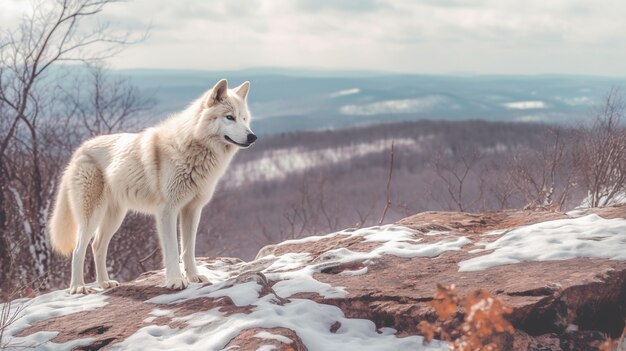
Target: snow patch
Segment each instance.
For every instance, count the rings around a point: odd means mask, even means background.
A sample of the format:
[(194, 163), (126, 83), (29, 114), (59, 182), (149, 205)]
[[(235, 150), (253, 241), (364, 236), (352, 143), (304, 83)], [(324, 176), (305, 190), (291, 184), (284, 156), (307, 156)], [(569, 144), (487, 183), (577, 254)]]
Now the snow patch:
[[(344, 298), (347, 294), (345, 288), (320, 282), (313, 276), (326, 268), (357, 262), (367, 265), (385, 253), (405, 257), (434, 257), (448, 250), (457, 250), (471, 241), (464, 237), (446, 237), (437, 242), (422, 243), (423, 235), (405, 227), (394, 225), (387, 225), (355, 230), (346, 230), (321, 237), (292, 240), (289, 244), (314, 241), (339, 235), (362, 237), (365, 242), (376, 243), (375, 247), (369, 252), (355, 252), (345, 248), (330, 250), (316, 257), (306, 253), (288, 253), (279, 256), (269, 255), (251, 262), (240, 262), (226, 266), (217, 262), (198, 267), (200, 273), (208, 275), (212, 272), (212, 285), (192, 284), (185, 290), (152, 298), (147, 302), (163, 304), (170, 304), (202, 297), (229, 297), (238, 306), (252, 306), (249, 313), (223, 314), (218, 308), (172, 319), (188, 324), (182, 328), (171, 328), (167, 326), (146, 326), (111, 349), (138, 350), (187, 350), (198, 346), (208, 350), (221, 350), (232, 339), (246, 329), (283, 327), (293, 330), (302, 340), (309, 350), (357, 349), (365, 351), (406, 349), (419, 350), (448, 350), (444, 343), (433, 343), (424, 347), (420, 336), (397, 338), (393, 329), (377, 330), (373, 322), (368, 320), (347, 318), (339, 308), (305, 299), (291, 298), (294, 294), (303, 293), (318, 294), (327, 298)], [(275, 294), (260, 295), (263, 283), (258, 280), (239, 281), (243, 272), (260, 272), (267, 280), (276, 282), (272, 287)], [(354, 271), (343, 271), (347, 275), (358, 275), (367, 273), (367, 267)], [(342, 325), (334, 334), (330, 332), (331, 326), (338, 322)], [(291, 299), (282, 302), (277, 296)]]
[(166, 310), (158, 309), (159, 308), (152, 310), (149, 314), (151, 315), (143, 320), (144, 323), (151, 323), (159, 317), (164, 316), (172, 317), (174, 314), (172, 310)]
[[(612, 189), (603, 189), (598, 199), (598, 207), (604, 207), (615, 206), (619, 205), (626, 204), (626, 192), (622, 191), (618, 192), (610, 197), (609, 194), (613, 193)], [(591, 194), (588, 194), (582, 201), (580, 205), (575, 209), (582, 209), (591, 208), (592, 200)]]
[(497, 229), (495, 230), (489, 231), (482, 234), (480, 235), (483, 236), (497, 236), (502, 235), (510, 231), (512, 229)]
[(510, 102), (502, 104), (505, 108), (512, 110), (519, 110), (540, 109), (544, 109), (548, 106), (544, 103), (546, 102), (535, 100), (537, 101), (526, 101)]
[(582, 216), (586, 214), (587, 210), (588, 209), (583, 208), (579, 208), (567, 212), (565, 213), (568, 217), (573, 218), (577, 218)]
[[(207, 350), (222, 350), (227, 343), (246, 329), (283, 327), (293, 330), (298, 335), (310, 351), (321, 351), (343, 349), (366, 351), (391, 350), (448, 350), (444, 343), (434, 342), (427, 346), (422, 345), (422, 337), (416, 336), (398, 338), (393, 334), (379, 334), (373, 322), (368, 320), (347, 318), (338, 307), (318, 303), (304, 299), (292, 299), (285, 305), (277, 304), (272, 296), (264, 296), (257, 301), (250, 314), (238, 313), (227, 316), (219, 312), (219, 308), (193, 314), (179, 319), (188, 323), (186, 328), (171, 328), (167, 326), (150, 326), (142, 328), (119, 344), (113, 345), (112, 350), (178, 350), (185, 351), (196, 348)], [(330, 332), (331, 326), (337, 322), (342, 324), (335, 334)]]
[[(95, 339), (89, 338), (80, 339), (60, 344), (49, 341), (59, 333), (55, 332), (38, 332), (21, 338), (15, 335), (38, 322), (52, 318), (89, 310), (100, 308), (106, 305), (107, 296), (98, 293), (86, 295), (71, 295), (65, 290), (58, 290), (30, 299), (20, 299), (12, 301), (9, 310), (9, 315), (14, 315), (20, 309), (17, 320), (5, 329), (2, 342), (10, 347), (14, 346), (19, 349), (54, 350), (71, 350), (79, 346), (90, 344)], [(0, 310), (4, 307), (1, 303)]]
[(254, 282), (246, 282), (228, 288), (219, 290), (208, 294), (208, 297), (216, 298), (221, 297), (229, 297), (233, 302), (236, 306), (247, 306), (253, 304), (258, 298), (261, 287), (258, 283)]
[(368, 116), (382, 114), (401, 114), (423, 112), (430, 110), (439, 105), (446, 103), (447, 99), (445, 97), (437, 95), (429, 95), (427, 96), (409, 99), (387, 100), (361, 105), (353, 104), (341, 106), (339, 110), (340, 114), (349, 115)]
[(282, 343), (286, 344), (290, 344), (293, 342), (290, 338), (280, 335), (270, 333), (266, 331), (262, 331), (254, 335), (254, 337), (258, 338), (276, 340)]
[(602, 258), (616, 260), (626, 260), (626, 219), (605, 219), (595, 214), (591, 214), (583, 217), (554, 220), (513, 229), (495, 241), (485, 245), (485, 250), (495, 250), (488, 254), (459, 262), (459, 272), (483, 270), (489, 268), (505, 264), (514, 264), (526, 261), (537, 261), (560, 260), (585, 257), (592, 258)]
[(356, 270), (348, 270), (340, 272), (339, 275), (346, 276), (357, 276), (366, 274), (368, 272), (368, 268), (367, 267), (363, 267), (363, 268)]
[(350, 89), (347, 89), (338, 91), (330, 94), (329, 97), (332, 98), (336, 98), (344, 96), (352, 95), (360, 93), (360, 89), (358, 88), (354, 88)]
[(514, 121), (519, 122), (523, 122), (532, 123), (545, 121), (547, 118), (547, 116), (543, 114), (529, 114), (531, 115), (527, 115), (519, 116), (514, 118)]
[(584, 95), (586, 96), (568, 97), (562, 97), (558, 96), (554, 99), (560, 101), (567, 105), (572, 106), (590, 106), (594, 104), (594, 100), (588, 96)]
[[(390, 149), (392, 140), (386, 139), (380, 139), (369, 142), (322, 149), (310, 149), (302, 147), (275, 149), (264, 152), (259, 159), (245, 162), (234, 165), (229, 169), (228, 174), (222, 179), (225, 187), (236, 187), (262, 181), (283, 180), (290, 175), (302, 172), (312, 168), (321, 167), (347, 161), (354, 158), (363, 157), (370, 154), (380, 153)], [(393, 140), (396, 147), (418, 151), (422, 149), (424, 144), (432, 140), (435, 136), (421, 136), (417, 138), (399, 138)]]
[(429, 236), (437, 236), (441, 235), (450, 234), (450, 231), (443, 231), (431, 230), (433, 231), (429, 231), (425, 233), (424, 234), (424, 235)]

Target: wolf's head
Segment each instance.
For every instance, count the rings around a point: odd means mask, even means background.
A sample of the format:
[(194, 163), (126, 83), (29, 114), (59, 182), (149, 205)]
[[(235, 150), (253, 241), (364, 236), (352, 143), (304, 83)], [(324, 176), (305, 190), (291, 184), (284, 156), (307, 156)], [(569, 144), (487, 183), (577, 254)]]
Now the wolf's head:
[(256, 141), (257, 137), (250, 129), (250, 113), (247, 104), (247, 97), (250, 85), (247, 81), (233, 89), (228, 89), (228, 84), (226, 80), (222, 79), (210, 90), (202, 97), (200, 119), (199, 123), (196, 126), (196, 134), (205, 135), (212, 137), (216, 137), (222, 142), (236, 145), (244, 148), (248, 147)]

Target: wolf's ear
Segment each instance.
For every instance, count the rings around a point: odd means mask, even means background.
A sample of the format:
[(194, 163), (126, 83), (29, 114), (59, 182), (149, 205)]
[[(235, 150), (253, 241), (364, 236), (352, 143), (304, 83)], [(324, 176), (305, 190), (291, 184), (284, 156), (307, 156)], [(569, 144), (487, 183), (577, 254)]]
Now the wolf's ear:
[(235, 88), (234, 89), (235, 93), (245, 100), (247, 97), (249, 91), (250, 83), (249, 81), (246, 81), (239, 86)]
[(211, 92), (205, 102), (205, 105), (208, 107), (215, 105), (215, 104), (223, 101), (227, 97), (228, 83), (226, 79), (222, 79), (212, 88)]

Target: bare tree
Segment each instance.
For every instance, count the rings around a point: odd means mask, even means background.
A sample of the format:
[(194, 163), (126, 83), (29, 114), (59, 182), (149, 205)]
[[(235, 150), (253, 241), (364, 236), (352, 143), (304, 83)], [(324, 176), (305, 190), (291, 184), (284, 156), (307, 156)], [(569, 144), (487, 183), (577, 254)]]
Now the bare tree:
[(355, 206), (355, 211), (358, 217), (358, 221), (355, 225), (355, 227), (360, 228), (361, 228), (366, 224), (376, 205), (376, 201), (374, 199), (369, 206), (365, 208), (363, 208), (360, 206)]
[(310, 236), (312, 228), (312, 224), (314, 221), (314, 211), (313, 198), (310, 180), (304, 176), (299, 189), (299, 195), (297, 200), (292, 202), (284, 211), (283, 216), (287, 224), (286, 228), (281, 228), (280, 232), (282, 240), (299, 238), (308, 232)]
[(478, 164), (483, 157), (483, 153), (476, 148), (470, 147), (466, 150), (459, 151), (457, 155), (440, 151), (431, 162), (431, 164), (435, 171), (438, 178), (445, 184), (447, 192), (454, 205), (458, 210), (463, 212), (470, 209), (481, 200), (483, 193), (482, 177), (478, 178), (481, 180), (478, 187), (479, 193), (470, 200), (467, 197), (467, 186), (470, 174), (477, 171)]
[(599, 207), (609, 205), (618, 197), (623, 194), (626, 188), (626, 130), (623, 123), (625, 108), (625, 103), (618, 89), (612, 89), (607, 95), (603, 105), (597, 111), (591, 126), (582, 126), (577, 137), (575, 160), (580, 182), (588, 194), (588, 205), (592, 207)]
[(379, 225), (383, 225), (382, 224), (389, 209), (392, 204), (391, 197), (391, 183), (393, 174), (394, 162), (395, 155), (394, 152), (394, 144), (392, 141), (391, 145), (390, 156), (390, 163), (389, 170), (386, 187), (386, 201), (381, 217), (379, 221)]
[(64, 105), (67, 110), (66, 115), (71, 116), (82, 124), (83, 129), (88, 132), (90, 136), (113, 133), (137, 125), (132, 119), (149, 110), (154, 104), (153, 100), (144, 96), (124, 77), (113, 78), (101, 63), (91, 63), (86, 65), (87, 74), (77, 77), (70, 90), (64, 89), (65, 94)]
[(6, 303), (3, 303), (0, 307), (0, 350), (7, 350), (14, 347), (20, 347), (17, 345), (13, 345), (6, 341), (5, 334), (6, 330), (12, 325), (19, 321), (19, 319), (23, 317), (23, 311), (27, 306), (27, 302), (21, 301), (15, 302), (11, 300), (17, 297), (13, 294), (6, 297)]
[(519, 193), (508, 169), (508, 165), (500, 165), (494, 161), (487, 169), (484, 176), (489, 178), (484, 181), (487, 192), (494, 198), (496, 205), (495, 209), (500, 210), (508, 209), (514, 207), (516, 198)]
[[(58, 77), (54, 71), (63, 69), (59, 64), (73, 61), (94, 62), (116, 54), (132, 41), (127, 33), (116, 33), (106, 25), (99, 25), (90, 29), (85, 26), (86, 19), (98, 14), (111, 0), (59, 0), (59, 1), (34, 1), (32, 9), (23, 19), (17, 29), (4, 31), (0, 35), (0, 129), (0, 203), (0, 236), (4, 242), (13, 235), (8, 228), (10, 220), (19, 225), (21, 234), (28, 238), (28, 253), (33, 266), (30, 274), (40, 277), (45, 275), (50, 264), (51, 256), (45, 233), (46, 217), (55, 186), (55, 180), (60, 168), (58, 160), (60, 151), (59, 141), (66, 126), (61, 127), (55, 104), (57, 100), (53, 83)], [(6, 279), (0, 269), (0, 281), (4, 282), (11, 279)]]
[(549, 127), (546, 133), (544, 146), (539, 149), (526, 148), (514, 152), (513, 160), (508, 173), (512, 185), (525, 200), (525, 208), (552, 207), (558, 210), (562, 208), (570, 193), (573, 183), (573, 171), (572, 166), (571, 143), (567, 141), (563, 129), (556, 127)]

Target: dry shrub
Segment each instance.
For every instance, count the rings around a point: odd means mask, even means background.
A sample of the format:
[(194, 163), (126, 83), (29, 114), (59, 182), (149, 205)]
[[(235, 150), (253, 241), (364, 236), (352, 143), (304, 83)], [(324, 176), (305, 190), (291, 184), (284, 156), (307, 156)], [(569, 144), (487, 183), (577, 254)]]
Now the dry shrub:
[[(463, 298), (457, 295), (454, 285), (448, 286), (437, 285), (437, 291), (433, 300), (429, 304), (437, 312), (438, 320), (433, 323), (423, 321), (418, 325), (424, 337), (426, 344), (436, 337), (441, 340), (449, 342), (453, 351), (497, 351), (500, 347), (492, 340), (496, 335), (507, 333), (514, 334), (514, 328), (503, 316), (511, 313), (512, 309), (508, 307), (498, 298), (483, 290), (478, 290)], [(465, 311), (463, 322), (459, 324), (455, 318), (462, 306)]]
[(598, 345), (596, 346), (602, 351), (626, 351), (625, 343), (626, 337), (626, 325), (623, 330), (622, 335), (617, 339), (610, 339), (610, 338)]

